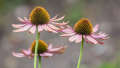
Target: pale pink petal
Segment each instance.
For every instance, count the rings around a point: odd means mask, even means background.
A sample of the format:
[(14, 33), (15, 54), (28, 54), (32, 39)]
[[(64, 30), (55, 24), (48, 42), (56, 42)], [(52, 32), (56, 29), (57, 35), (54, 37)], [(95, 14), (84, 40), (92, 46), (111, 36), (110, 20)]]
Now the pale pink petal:
[(19, 17), (18, 16), (18, 20), (23, 23), (24, 21), (25, 23), (24, 19), (23, 19)]
[(66, 22), (62, 23), (56, 23), (56, 25), (60, 26), (67, 25), (69, 23), (64, 23)]
[(28, 17), (24, 17), (25, 23), (27, 24), (31, 24), (31, 21), (28, 19), (26, 18)]
[(104, 38), (101, 39), (109, 39), (111, 37), (109, 35), (105, 33), (100, 33), (102, 34), (98, 34), (100, 35), (104, 37)]
[(65, 18), (64, 17), (63, 15), (62, 17), (61, 17), (57, 19), (51, 19), (51, 21), (59, 21)]
[(105, 42), (98, 41), (99, 44), (103, 45), (104, 43)]
[(50, 53), (45, 52), (45, 53), (39, 55), (45, 57), (54, 56), (52, 55), (54, 54)]
[(27, 30), (33, 25), (29, 24), (27, 25), (26, 25), (23, 27), (19, 29), (13, 30), (13, 32), (22, 32)]
[(94, 44), (93, 42), (89, 41), (85, 38), (85, 40), (87, 43)]
[[(85, 41), (88, 43), (94, 44), (94, 43), (90, 41), (85, 38)], [(105, 43), (98, 40), (96, 40), (99, 44), (103, 45)]]
[(26, 56), (22, 53), (20, 53), (12, 52), (12, 55), (16, 57), (24, 57)]
[(75, 41), (79, 36), (80, 35), (74, 35), (70, 37), (69, 40), (71, 42)]
[(59, 35), (64, 37), (67, 36), (71, 36), (76, 34), (74, 33), (68, 33), (70, 34), (65, 34)]
[(51, 24), (48, 24), (49, 27), (55, 30), (61, 30), (59, 28)]
[(18, 20), (24, 24), (31, 24), (30, 20), (25, 17), (23, 18), (25, 19), (23, 19), (19, 17), (18, 16)]
[(63, 26), (68, 24), (68, 22), (59, 23), (55, 22), (50, 22), (58, 26)]
[(101, 32), (97, 33), (99, 34), (94, 34), (93, 32), (92, 36), (97, 39), (101, 39), (104, 40), (110, 38), (108, 35), (108, 34)]
[(24, 20), (26, 21), (30, 20), (26, 18), (28, 17), (24, 17)]
[(62, 47), (55, 48), (51, 48), (51, 50), (49, 47), (48, 52), (50, 53), (54, 53), (59, 54), (60, 53), (64, 53), (64, 50), (68, 47), (64, 46), (60, 46)]
[(93, 32), (97, 32), (98, 31), (99, 25), (97, 25), (99, 24), (95, 25), (94, 29), (93, 27)]
[(38, 26), (38, 30), (39, 32), (43, 31), (43, 29), (41, 25)]
[(104, 37), (108, 36), (108, 34), (101, 32), (100, 32), (97, 34), (104, 36)]
[(67, 28), (64, 26), (60, 26), (58, 27), (62, 30), (61, 31)]
[(75, 41), (75, 43), (80, 43), (82, 40), (82, 35), (79, 35)]
[(52, 20), (56, 19), (58, 15), (55, 16), (51, 19)]
[(22, 50), (22, 52), (23, 54), (29, 56), (27, 55), (31, 55), (31, 50), (29, 49), (27, 50)]
[(47, 28), (44, 30), (48, 31), (48, 25), (46, 24), (43, 26)]
[(20, 28), (26, 25), (24, 24), (12, 24), (12, 27), (16, 28)]
[(49, 52), (59, 51), (61, 48), (61, 47), (57, 48), (53, 48), (49, 49)]
[(72, 29), (66, 28), (67, 29), (63, 29), (62, 32), (67, 33), (75, 33)]
[(58, 32), (51, 28), (47, 25), (45, 26), (47, 26), (47, 30), (54, 33), (58, 33)]
[(35, 25), (31, 27), (29, 31), (29, 32), (34, 34), (36, 30), (36, 26)]
[(52, 46), (54, 45), (50, 44), (49, 43), (48, 50), (52, 48)]
[(41, 27), (44, 31), (45, 29), (44, 30), (45, 26), (43, 25), (41, 25)]
[(44, 27), (42, 28), (46, 31), (48, 31), (46, 24), (41, 26)]
[(63, 27), (62, 28), (62, 32), (67, 33), (75, 33), (71, 26), (67, 25)]
[(86, 37), (88, 40), (89, 41), (93, 43), (93, 44), (97, 44), (99, 42), (90, 36), (86, 36)]
[(88, 43), (94, 44), (94, 43), (88, 40), (84, 34), (83, 36), (84, 40)]
[(107, 37), (107, 35), (101, 34), (94, 34), (90, 35), (94, 38), (99, 39), (105, 39), (103, 38)]

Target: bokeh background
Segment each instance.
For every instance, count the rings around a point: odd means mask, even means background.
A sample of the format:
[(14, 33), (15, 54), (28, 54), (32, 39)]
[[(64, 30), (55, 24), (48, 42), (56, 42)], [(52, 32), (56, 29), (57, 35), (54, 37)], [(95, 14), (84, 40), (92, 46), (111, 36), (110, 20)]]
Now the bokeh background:
[[(16, 23), (20, 23), (17, 19), (17, 17), (28, 17), (32, 9), (37, 6), (42, 6), (46, 8), (51, 16), (52, 17), (56, 15), (62, 16), (64, 15), (66, 16), (64, 20), (66, 21), (70, 21), (69, 25), (73, 26), (80, 18), (85, 17), (89, 18), (92, 22), (93, 25), (98, 24), (100, 24), (100, 30), (106, 33), (110, 34), (111, 39), (106, 40), (104, 45), (95, 45), (85, 44), (84, 48), (84, 52), (81, 68), (120, 68), (120, 35), (120, 0), (0, 0), (0, 68), (33, 68), (33, 60), (30, 60), (26, 58), (19, 58), (13, 57), (11, 53), (14, 51), (19, 51), (22, 49), (27, 49), (31, 44), (34, 39), (35, 41), (35, 35), (32, 35), (26, 32), (18, 33), (14, 33), (12, 32), (13, 28), (12, 28), (11, 24)], [(80, 44), (77, 44), (68, 42), (67, 38), (59, 37), (60, 34), (55, 34), (47, 32), (42, 32), (40, 38), (46, 42), (49, 43), (53, 43), (54, 47), (59, 46), (65, 45), (68, 46), (64, 54), (42, 59), (42, 68), (76, 68), (79, 52)]]

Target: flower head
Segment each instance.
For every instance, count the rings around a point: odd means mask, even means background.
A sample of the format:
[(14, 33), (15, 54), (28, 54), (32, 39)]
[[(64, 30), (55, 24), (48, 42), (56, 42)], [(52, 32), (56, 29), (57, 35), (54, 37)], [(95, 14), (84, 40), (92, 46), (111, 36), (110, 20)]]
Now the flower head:
[[(37, 51), (38, 49), (38, 54), (43, 53), (48, 49), (48, 45), (44, 42), (45, 41), (39, 40), (38, 48)], [(35, 49), (36, 41), (34, 41), (31, 46), (30, 51), (31, 49), (32, 53), (35, 53)]]
[(93, 29), (91, 22), (86, 18), (83, 18), (77, 22), (74, 26), (74, 31), (79, 34), (88, 35), (92, 33)]
[[(46, 57), (53, 56), (55, 54), (59, 54), (63, 53), (66, 47), (64, 46), (59, 47), (57, 48), (53, 48), (51, 43), (50, 45), (49, 43), (49, 45), (44, 42), (43, 40), (39, 40), (38, 49), (37, 48), (38, 52), (38, 54), (37, 52), (38, 56), (41, 56)], [(19, 57), (26, 57), (30, 58), (30, 59), (34, 57), (35, 49), (35, 47), (36, 41), (34, 41), (31, 46), (28, 50), (22, 50), (21, 53), (17, 53), (15, 52), (11, 53), (14, 55), (12, 56)]]
[(29, 18), (32, 24), (36, 25), (43, 24), (47, 24), (49, 22), (50, 18), (49, 14), (46, 9), (45, 9), (42, 7), (37, 7), (33, 9), (31, 13)]
[(60, 36), (69, 36), (69, 41), (71, 42), (75, 41), (76, 43), (80, 43), (82, 40), (82, 35), (84, 39), (87, 43), (98, 44), (103, 44), (102, 40), (110, 38), (108, 36), (108, 35), (102, 32), (96, 33), (98, 31), (99, 25), (98, 24), (93, 28), (91, 23), (87, 18), (83, 18), (79, 20), (74, 26), (74, 28), (71, 27), (67, 25), (67, 28), (63, 29), (62, 32), (65, 33)]
[(50, 16), (46, 9), (40, 6), (39, 6), (35, 8), (34, 8), (30, 14), (29, 18), (28, 20), (25, 16), (24, 18), (25, 19), (23, 19), (19, 17), (18, 16), (18, 20), (22, 23), (20, 24), (12, 24), (13, 27), (18, 29), (12, 31), (15, 32), (20, 32), (27, 31), (27, 30), (31, 33), (35, 33), (36, 29), (36, 26), (38, 26), (38, 31), (40, 32), (44, 30), (47, 31), (55, 33), (58, 33), (59, 30), (62, 30), (57, 26), (63, 26), (67, 24), (68, 23), (62, 22), (63, 23), (59, 23), (57, 22), (65, 18), (64, 17), (64, 16), (60, 18), (56, 18), (58, 17), (56, 16), (50, 19)]

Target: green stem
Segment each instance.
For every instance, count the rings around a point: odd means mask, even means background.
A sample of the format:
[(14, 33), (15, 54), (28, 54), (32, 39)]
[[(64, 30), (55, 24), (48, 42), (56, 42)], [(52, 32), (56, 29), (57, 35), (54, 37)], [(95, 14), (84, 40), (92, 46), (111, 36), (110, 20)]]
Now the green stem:
[(39, 59), (38, 68), (41, 68), (41, 56), (39, 56)]
[(37, 68), (37, 59), (38, 53), (37, 55), (38, 51), (37, 53), (38, 49), (37, 51), (38, 47), (38, 42), (39, 44), (38, 40), (39, 42), (39, 37), (38, 26), (36, 26), (36, 43), (35, 48), (34, 61), (34, 68)]
[(77, 68), (80, 68), (80, 64), (82, 59), (83, 52), (83, 48), (84, 44), (83, 46), (84, 42), (84, 39), (82, 34), (82, 40), (80, 49), (80, 53), (78, 61)]

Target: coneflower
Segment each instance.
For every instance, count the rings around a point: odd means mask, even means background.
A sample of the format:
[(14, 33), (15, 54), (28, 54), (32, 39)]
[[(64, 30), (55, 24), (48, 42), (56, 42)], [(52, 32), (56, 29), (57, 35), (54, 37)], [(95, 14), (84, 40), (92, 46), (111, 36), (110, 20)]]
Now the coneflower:
[(83, 18), (81, 19), (75, 24), (73, 28), (68, 25), (65, 27), (66, 28), (61, 31), (65, 34), (60, 35), (65, 37), (68, 36), (69, 37), (69, 41), (71, 42), (80, 43), (81, 41), (80, 55), (78, 61), (77, 68), (81, 67), (80, 66), (80, 63), (82, 58), (82, 54), (84, 42), (85, 40), (87, 43), (98, 44), (103, 44), (102, 40), (108, 39), (109, 38), (108, 35), (102, 32), (96, 33), (98, 30), (99, 25), (96, 25), (93, 29), (93, 27), (90, 21), (86, 18)]
[[(25, 19), (23, 19), (19, 17), (18, 16), (18, 20), (22, 23), (20, 24), (12, 24), (13, 27), (18, 29), (12, 31), (15, 32), (20, 32), (27, 31), (27, 30), (31, 33), (35, 33), (35, 32), (37, 28), (39, 32), (43, 31), (43, 30), (51, 32), (56, 33), (61, 29), (55, 26), (59, 26), (60, 24), (60, 26), (68, 24), (64, 22), (60, 23), (57, 22), (65, 18), (64, 17), (64, 16), (60, 18), (56, 18), (58, 17), (56, 16), (50, 19), (50, 16), (46, 9), (40, 6), (37, 7), (35, 7), (32, 11), (29, 16), (29, 18), (28, 20), (25, 16), (24, 18)], [(35, 27), (38, 26), (38, 28)]]
[[(37, 53), (39, 57), (46, 57), (53, 56), (55, 54), (60, 54), (64, 53), (64, 51), (66, 48), (66, 46), (62, 46), (54, 48), (53, 49), (52, 44), (49, 44), (49, 45), (42, 40), (39, 40), (38, 49), (37, 48), (38, 52), (37, 50), (38, 53)], [(14, 55), (12, 56), (19, 57), (29, 57), (27, 58), (32, 59), (34, 57), (35, 51), (36, 41), (32, 41), (34, 42), (30, 45), (32, 46), (26, 50), (23, 49), (23, 51), (22, 49), (20, 53), (15, 52), (11, 53)]]
[(109, 38), (108, 35), (102, 32), (95, 33), (98, 31), (99, 25), (97, 24), (93, 29), (93, 27), (90, 21), (86, 18), (83, 18), (79, 20), (74, 26), (74, 28), (71, 27), (67, 25), (67, 28), (63, 29), (62, 32), (65, 33), (60, 36), (66, 36), (64, 37), (68, 36), (69, 37), (69, 41), (72, 42), (76, 41), (74, 42), (79, 43), (82, 41), (82, 35), (84, 39), (87, 43), (98, 44), (102, 44), (104, 43), (99, 40), (103, 40)]

